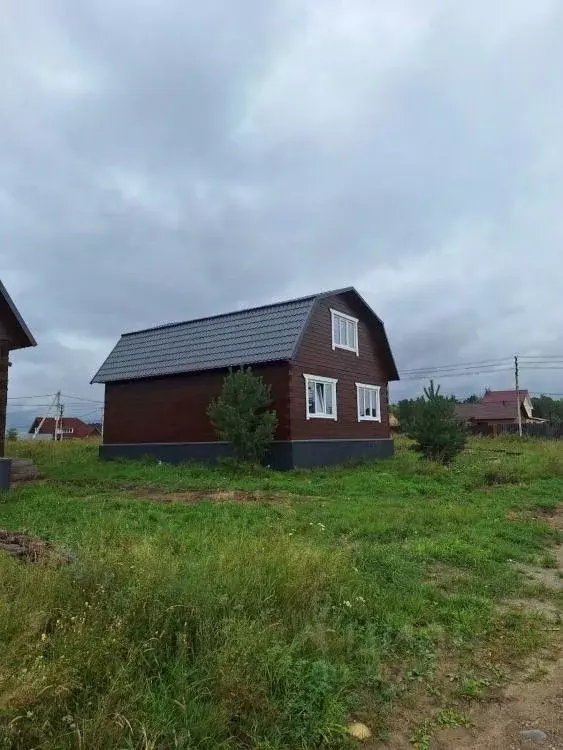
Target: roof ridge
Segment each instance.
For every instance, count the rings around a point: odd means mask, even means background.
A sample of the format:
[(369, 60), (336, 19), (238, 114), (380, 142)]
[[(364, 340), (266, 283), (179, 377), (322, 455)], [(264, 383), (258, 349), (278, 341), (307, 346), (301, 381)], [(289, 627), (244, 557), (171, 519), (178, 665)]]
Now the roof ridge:
[(219, 318), (232, 316), (254, 311), (263, 310), (274, 307), (292, 304), (320, 298), (352, 290), (354, 287), (345, 287), (345, 288), (316, 293), (296, 298), (281, 300), (263, 305), (254, 306), (222, 313), (158, 325), (123, 333), (122, 337), (128, 336), (180, 326), (190, 323), (198, 323), (210, 320), (215, 320)]

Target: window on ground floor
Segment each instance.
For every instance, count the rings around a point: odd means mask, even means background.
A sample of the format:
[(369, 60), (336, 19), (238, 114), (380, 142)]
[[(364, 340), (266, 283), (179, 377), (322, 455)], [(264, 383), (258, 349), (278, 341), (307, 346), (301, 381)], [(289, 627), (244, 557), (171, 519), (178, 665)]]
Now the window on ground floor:
[(336, 386), (337, 380), (335, 379), (312, 375), (304, 375), (306, 391), (306, 415), (307, 419), (314, 418), (320, 418), (337, 419)]
[(357, 391), (358, 421), (381, 421), (380, 398), (380, 386), (356, 383)]

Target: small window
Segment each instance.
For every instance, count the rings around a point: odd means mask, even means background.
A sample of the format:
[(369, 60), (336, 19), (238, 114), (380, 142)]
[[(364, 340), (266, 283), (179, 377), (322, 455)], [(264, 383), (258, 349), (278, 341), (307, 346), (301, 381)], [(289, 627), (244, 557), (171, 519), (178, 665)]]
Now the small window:
[(336, 386), (337, 380), (313, 375), (304, 375), (306, 391), (306, 419), (317, 418), (337, 419)]
[(380, 386), (361, 384), (356, 382), (357, 391), (358, 421), (381, 421), (380, 398)]
[(332, 323), (332, 349), (340, 348), (355, 352), (358, 356), (358, 320), (343, 313), (331, 309)]

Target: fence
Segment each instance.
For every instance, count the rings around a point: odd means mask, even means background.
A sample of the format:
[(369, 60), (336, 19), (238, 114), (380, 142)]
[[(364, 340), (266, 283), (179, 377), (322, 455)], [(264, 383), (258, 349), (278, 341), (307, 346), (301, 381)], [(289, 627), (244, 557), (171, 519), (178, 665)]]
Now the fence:
[[(524, 436), (531, 437), (549, 439), (563, 439), (563, 423), (554, 423), (547, 422), (543, 423), (522, 423), (522, 432)], [(504, 424), (495, 426), (496, 435), (518, 435), (519, 429), (517, 424)]]

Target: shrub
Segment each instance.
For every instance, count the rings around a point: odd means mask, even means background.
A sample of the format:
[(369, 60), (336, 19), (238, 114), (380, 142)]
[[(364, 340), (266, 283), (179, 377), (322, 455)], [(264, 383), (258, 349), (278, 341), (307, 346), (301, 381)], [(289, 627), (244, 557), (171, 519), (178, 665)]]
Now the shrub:
[(18, 432), (16, 428), (9, 428), (7, 431), (6, 435), (6, 439), (9, 441), (17, 441), (18, 437)]
[(437, 461), (443, 464), (449, 464), (465, 447), (467, 440), (467, 433), (464, 427), (455, 414), (455, 401), (440, 394), (440, 387), (435, 388), (432, 380), (429, 387), (424, 389), (425, 398), (420, 401), (419, 405), (408, 426), (408, 436), (415, 442), (414, 449), (423, 455), (427, 459)]
[(263, 382), (262, 378), (253, 374), (250, 368), (242, 369), (232, 371), (225, 377), (221, 395), (209, 405), (208, 414), (218, 435), (232, 444), (235, 459), (240, 462), (257, 463), (262, 460), (273, 438), (277, 423), (276, 411), (266, 409), (271, 403), (270, 387)]

